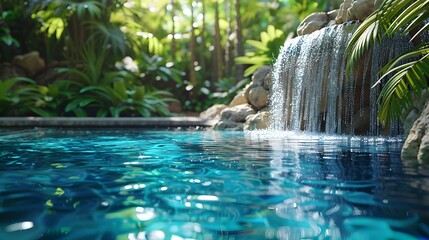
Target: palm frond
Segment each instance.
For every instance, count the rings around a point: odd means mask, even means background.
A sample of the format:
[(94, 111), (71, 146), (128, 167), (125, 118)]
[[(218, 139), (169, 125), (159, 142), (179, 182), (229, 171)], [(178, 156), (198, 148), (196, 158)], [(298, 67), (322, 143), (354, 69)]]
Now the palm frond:
[(357, 63), (365, 54), (372, 46), (374, 44), (375, 44), (381, 33), (380, 28), (379, 21), (377, 18), (377, 14), (372, 14), (360, 25), (354, 33), (347, 47), (346, 52), (349, 60), (346, 66), (346, 73), (349, 75), (351, 72), (353, 67), (357, 65)]
[(429, 54), (427, 54), (417, 60), (406, 63), (393, 68), (387, 68), (391, 69), (382, 76), (382, 79), (387, 76), (392, 75), (385, 84), (382, 89), (378, 100), (381, 106), (379, 117), (382, 122), (386, 122), (390, 119), (395, 119), (399, 117), (402, 109), (407, 108), (411, 105), (411, 92), (419, 92), (423, 89), (428, 88), (427, 78), (429, 80), (429, 72), (428, 68), (429, 64)]
[(382, 82), (382, 80), (386, 78), (394, 72), (398, 71), (402, 68), (406, 67), (407, 65), (411, 65), (414, 63), (409, 63), (403, 64), (398, 67), (397, 65), (401, 63), (402, 62), (409, 62), (410, 60), (411, 59), (420, 57), (429, 53), (429, 43), (425, 43), (423, 44), (413, 48), (412, 49), (393, 59), (384, 66), (383, 67), (380, 71), (383, 74), (373, 86), (374, 87)]
[[(411, 40), (428, 41), (421, 37), (429, 28), (429, 23), (426, 22), (429, 17), (429, 0), (384, 0), (380, 7), (371, 14), (357, 29), (347, 47), (347, 55), (349, 59), (346, 70), (348, 75), (356, 64), (372, 46), (376, 41), (381, 41), (382, 37), (392, 37), (398, 34), (407, 35), (411, 35)], [(380, 84), (386, 79), (388, 79), (384, 84), (378, 99), (380, 106), (379, 118), (383, 123), (393, 119), (399, 118), (403, 109), (411, 105), (411, 94), (414, 92), (419, 92), (423, 89), (428, 88), (429, 70), (429, 43), (425, 42), (424, 43), (408, 51), (393, 59), (380, 70), (382, 77), (372, 86), (374, 87)]]
[[(403, 3), (401, 4), (395, 5), (395, 9), (397, 9), (397, 11), (401, 11), (399, 15), (395, 16), (393, 15), (391, 19), (387, 19), (392, 22), (386, 32), (389, 36), (391, 36), (398, 32), (403, 28), (406, 27), (404, 33), (407, 33), (419, 25), (423, 20), (428, 18), (425, 16), (427, 13), (427, 7), (425, 7), (425, 4), (429, 4), (429, 0), (403, 0), (399, 2)], [(418, 18), (423, 17), (422, 21)]]
[(412, 41), (417, 38), (423, 33), (429, 30), (429, 23), (426, 23), (423, 27), (414, 34), (410, 40), (411, 41)]

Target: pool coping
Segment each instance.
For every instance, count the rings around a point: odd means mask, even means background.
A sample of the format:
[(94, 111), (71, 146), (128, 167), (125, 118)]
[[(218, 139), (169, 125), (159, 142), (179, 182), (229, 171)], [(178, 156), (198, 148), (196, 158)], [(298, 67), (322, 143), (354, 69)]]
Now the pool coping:
[(150, 117), (146, 118), (138, 117), (121, 117), (117, 118), (109, 117), (104, 118), (90, 117), (0, 117), (0, 127), (154, 127), (207, 127), (211, 127), (215, 124), (215, 120), (211, 119), (205, 119), (198, 117)]

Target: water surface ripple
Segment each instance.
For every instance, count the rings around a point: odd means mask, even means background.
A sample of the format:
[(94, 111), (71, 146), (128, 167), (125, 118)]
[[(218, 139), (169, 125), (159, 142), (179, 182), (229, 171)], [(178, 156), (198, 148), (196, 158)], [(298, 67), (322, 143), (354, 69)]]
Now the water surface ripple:
[(288, 132), (245, 132), (116, 130), (83, 130), (38, 129), (22, 131), (5, 131), (0, 136), (0, 239), (266, 239), (429, 239), (429, 166), (400, 160), (401, 138), (389, 138), (318, 135)]

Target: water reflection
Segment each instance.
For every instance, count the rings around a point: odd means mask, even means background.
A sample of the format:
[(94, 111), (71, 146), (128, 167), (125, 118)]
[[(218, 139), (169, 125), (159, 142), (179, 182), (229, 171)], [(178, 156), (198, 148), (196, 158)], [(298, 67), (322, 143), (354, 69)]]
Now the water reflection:
[(38, 130), (34, 133), (20, 133), (19, 138), (0, 138), (0, 234), (0, 239), (20, 238), (31, 239), (41, 238), (96, 239), (293, 239), (301, 238), (330, 239), (356, 238), (377, 235), (377, 239), (390, 236), (413, 237), (428, 237), (428, 167), (409, 163), (403, 164), (399, 157), (401, 143), (398, 139), (355, 138), (339, 136), (297, 134), (293, 133), (251, 132), (247, 133), (223, 132), (125, 131), (88, 131)]
[[(410, 181), (415, 182), (414, 177), (427, 183), (427, 174), (423, 177), (416, 173), (411, 178), (403, 173), (402, 164), (399, 156), (401, 141), (397, 139), (365, 138), (300, 134), (298, 142), (295, 133), (276, 133), (280, 136), (273, 136), (273, 132), (248, 132), (250, 138), (259, 141), (265, 139), (270, 143), (272, 150), (270, 166), (274, 169), (271, 173), (270, 192), (277, 194), (282, 191), (290, 197), (275, 207), (277, 217), (284, 219), (276, 234), (285, 239), (314, 238), (322, 238), (341, 239), (345, 238), (356, 239), (415, 239), (410, 233), (427, 235), (427, 226), (419, 221), (427, 223), (428, 217), (426, 210), (428, 206), (426, 202), (414, 207), (421, 210), (411, 210), (408, 204), (422, 197), (418, 192), (424, 189), (418, 187), (401, 193), (409, 195), (406, 199), (397, 197), (398, 188), (407, 187)], [(300, 184), (291, 188), (289, 181)], [(392, 200), (406, 205), (399, 205), (391, 204)], [(427, 166), (423, 170), (427, 173)], [(427, 195), (427, 190), (423, 195)]]

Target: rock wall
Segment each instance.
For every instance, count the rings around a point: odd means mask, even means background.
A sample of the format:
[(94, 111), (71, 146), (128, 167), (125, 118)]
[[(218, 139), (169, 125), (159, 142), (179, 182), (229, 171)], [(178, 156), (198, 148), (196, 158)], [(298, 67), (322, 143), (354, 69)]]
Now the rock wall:
[(416, 96), (413, 97), (413, 104), (412, 108), (404, 111), (404, 116), (406, 115), (404, 122), (404, 128), (406, 135), (406, 139), (401, 153), (403, 160), (414, 160), (416, 159), (420, 162), (429, 162), (429, 94), (427, 90), (424, 90), (418, 97)]
[(344, 0), (339, 9), (333, 10), (329, 12), (314, 13), (305, 18), (298, 27), (297, 32), (298, 36), (306, 35), (326, 27), (351, 21), (364, 21), (380, 4), (382, 0)]
[(218, 130), (235, 130), (239, 131), (246, 130), (267, 129), (268, 125), (268, 100), (271, 77), (271, 67), (265, 66), (260, 68), (253, 74), (251, 83), (246, 86), (242, 91), (238, 93), (228, 106), (224, 105), (215, 105), (200, 114), (200, 117), (208, 119), (218, 119), (218, 122), (214, 125), (213, 129)]

